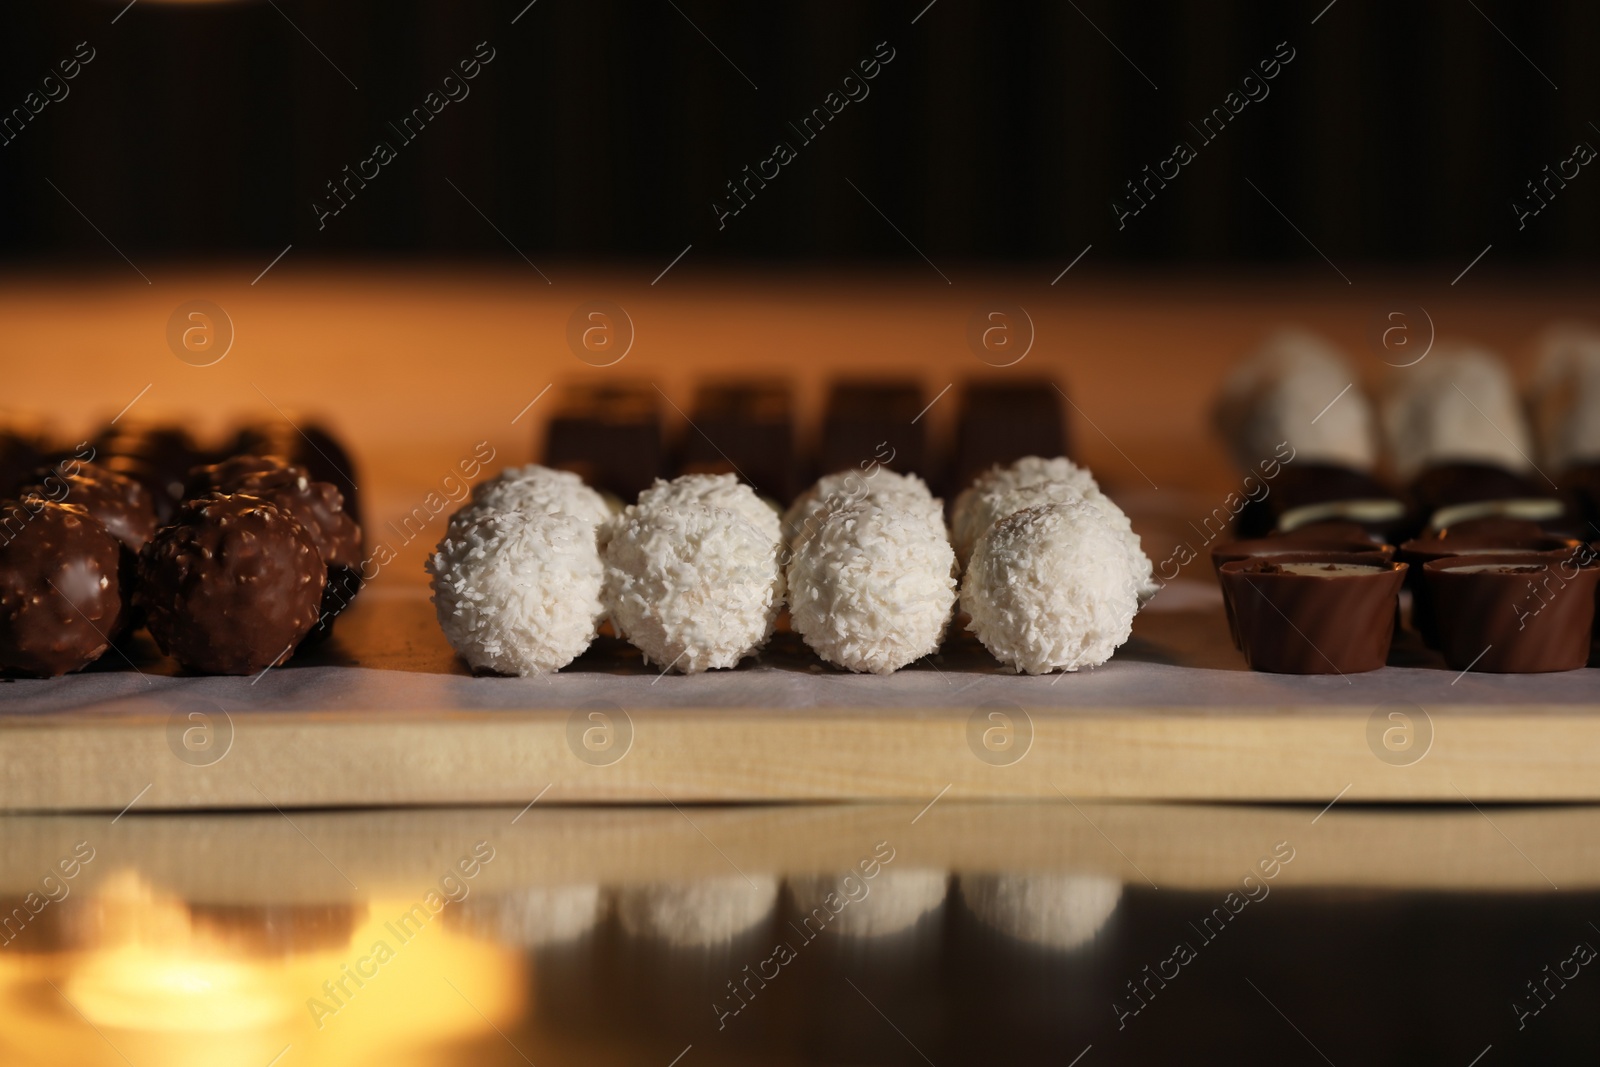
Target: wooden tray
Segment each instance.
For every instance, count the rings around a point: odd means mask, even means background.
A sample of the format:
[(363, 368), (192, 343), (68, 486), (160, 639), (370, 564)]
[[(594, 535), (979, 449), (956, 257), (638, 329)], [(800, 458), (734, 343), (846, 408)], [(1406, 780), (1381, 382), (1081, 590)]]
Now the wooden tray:
[(966, 635), (953, 636), (941, 656), (886, 678), (825, 670), (792, 634), (780, 634), (762, 658), (733, 671), (661, 676), (623, 642), (605, 638), (576, 665), (553, 677), (522, 679), (470, 677), (441, 638), (423, 585), (410, 581), (375, 587), (348, 613), (329, 649), (252, 679), (181, 677), (145, 644), (80, 676), (8, 683), (0, 725), (0, 806), (14, 810), (123, 810), (512, 803), (666, 802), (970, 798), (1223, 800), (1468, 802), (1600, 799), (1600, 718), (1591, 707), (1600, 670), (1541, 676), (1457, 675), (1424, 649), (1402, 642), (1390, 667), (1364, 676), (1287, 677), (1251, 673), (1229, 644), (1214, 587), (1180, 583), (1166, 589), (1136, 625), (1134, 638), (1105, 668), (1071, 675), (1024, 677), (1005, 673)]

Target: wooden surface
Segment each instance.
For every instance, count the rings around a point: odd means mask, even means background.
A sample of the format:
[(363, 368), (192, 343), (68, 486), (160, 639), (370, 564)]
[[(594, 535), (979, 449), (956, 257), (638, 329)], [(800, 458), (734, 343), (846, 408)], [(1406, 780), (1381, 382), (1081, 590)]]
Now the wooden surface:
[[(1477, 338), (1507, 350), (1525, 372), (1529, 339), (1552, 319), (1594, 316), (1596, 298), (1577, 289), (1475, 292), (1394, 280), (1358, 291), (1288, 280), (1094, 282), (993, 276), (951, 289), (919, 277), (683, 279), (573, 273), (552, 286), (513, 273), (301, 271), (286, 262), (253, 287), (243, 267), (158, 276), (152, 287), (115, 280), (20, 279), (0, 293), (0, 315), (11, 350), (52, 353), (8, 367), (6, 406), (75, 435), (134, 401), (129, 419), (175, 417), (208, 432), (237, 417), (320, 411), (353, 444), (369, 516), (368, 539), (395, 550), (328, 650), (257, 680), (181, 678), (146, 643), (78, 678), (0, 685), (0, 807), (31, 810), (479, 803), (523, 803), (548, 785), (552, 802), (721, 800), (969, 797), (1253, 800), (1444, 801), (1600, 799), (1600, 731), (1594, 669), (1537, 678), (1458, 677), (1420, 648), (1402, 646), (1386, 670), (1350, 679), (1252, 676), (1228, 644), (1203, 556), (1139, 620), (1134, 640), (1104, 669), (1058, 680), (1006, 677), (970, 639), (956, 640), (939, 660), (882, 680), (827, 672), (790, 636), (755, 666), (693, 678), (657, 678), (622, 646), (604, 646), (553, 680), (469, 679), (451, 656), (427, 608), (421, 567), (444, 516), (412, 535), (397, 526), (484, 440), (496, 450), (491, 468), (529, 461), (551, 383), (619, 377), (655, 384), (676, 427), (695, 382), (717, 374), (785, 374), (797, 385), (802, 421), (815, 419), (827, 380), (838, 373), (907, 373), (924, 380), (928, 397), (968, 377), (1050, 373), (1074, 395), (1074, 448), (1132, 515), (1151, 558), (1162, 561), (1237, 482), (1205, 426), (1205, 405), (1229, 362), (1270, 327), (1302, 321), (1346, 344), (1369, 385), (1389, 371), (1363, 341), (1371, 320), (1396, 292), (1426, 304), (1442, 336)], [(997, 372), (965, 348), (966, 321), (981, 304), (1004, 299), (1030, 308), (1038, 339), (1023, 364)], [(565, 326), (573, 307), (608, 298), (628, 308), (638, 340), (621, 365), (594, 369), (566, 349)], [(237, 332), (232, 350), (216, 365), (196, 368), (167, 351), (164, 328), (173, 307), (197, 296), (223, 305)], [(635, 735), (626, 756), (604, 767), (580, 759), (568, 739), (573, 709), (598, 699), (628, 711)], [(968, 731), (997, 702), (1027, 711), (1034, 739), (1022, 759), (999, 767), (977, 756)], [(1368, 728), (1393, 705), (1432, 732), (1426, 755), (1404, 767), (1379, 757)], [(227, 756), (204, 767), (177, 757), (171, 737), (195, 710), (232, 725)], [(949, 433), (953, 395), (928, 410), (936, 442)]]
[(432, 881), (471, 843), (486, 839), (496, 847), (496, 862), (485, 867), (481, 887), (492, 892), (574, 884), (629, 885), (725, 878), (736, 871), (779, 878), (848, 869), (879, 840), (896, 849), (896, 865), (961, 873), (1069, 873), (1110, 877), (1136, 887), (1187, 890), (1230, 886), (1280, 840), (1297, 851), (1289, 882), (1304, 887), (1536, 892), (1592, 890), (1600, 886), (1600, 814), (1590, 808), (1373, 808), (1347, 804), (1348, 796), (1331, 808), (1083, 802), (1028, 804), (966, 803), (946, 797), (935, 803), (670, 809), (576, 808), (549, 805), (549, 794), (535, 806), (405, 811), (129, 815), (112, 824), (103, 816), (0, 816), (0, 896), (25, 892), (78, 841), (91, 841), (99, 855), (85, 870), (87, 886), (133, 865), (146, 882), (194, 903), (319, 904), (409, 892)]

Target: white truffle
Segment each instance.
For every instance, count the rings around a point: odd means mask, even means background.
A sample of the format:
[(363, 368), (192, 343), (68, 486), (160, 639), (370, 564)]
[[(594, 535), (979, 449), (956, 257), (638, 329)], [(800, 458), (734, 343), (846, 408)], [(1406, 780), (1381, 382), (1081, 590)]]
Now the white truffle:
[(938, 650), (952, 614), (956, 596), (955, 559), (941, 518), (898, 502), (883, 504), (860, 502), (829, 512), (814, 535), (798, 542), (787, 572), (792, 627), (819, 656), (831, 664), (858, 672), (887, 674)]
[(1063, 457), (1048, 459), (1028, 456), (1008, 466), (994, 468), (979, 477), (958, 499), (954, 515), (954, 545), (957, 557), (964, 566), (968, 564), (978, 539), (999, 519), (1023, 509), (1041, 504), (1085, 502), (1095, 507), (1118, 534), (1127, 561), (1134, 574), (1141, 609), (1162, 587), (1154, 578), (1152, 562), (1143, 551), (1141, 538), (1133, 531), (1130, 520), (1117, 504), (1103, 493), (1090, 472)]
[(593, 522), (565, 513), (502, 512), (473, 506), (456, 515), (427, 564), (437, 618), (450, 646), (474, 669), (514, 675), (540, 674), (560, 669), (588, 649), (604, 616), (601, 592), (603, 572)]
[[(948, 874), (941, 870), (908, 868), (881, 870), (874, 879), (865, 879), (857, 872), (835, 875), (812, 875), (792, 877), (787, 881), (792, 902), (808, 932), (814, 932), (819, 927), (849, 938), (881, 938), (903, 932), (942, 906), (947, 896)], [(847, 900), (836, 914), (826, 904), (829, 894), (835, 895), (835, 904)]]
[(1005, 466), (997, 465), (977, 476), (971, 484), (957, 496), (952, 512), (952, 538), (958, 557), (964, 562), (969, 558), (979, 536), (998, 519), (1012, 512), (997, 510), (997, 502), (1015, 490), (1045, 485), (1069, 486), (1082, 492), (1100, 487), (1091, 472), (1064, 457), (1044, 458), (1030, 455)]
[(1493, 353), (1465, 346), (1436, 344), (1425, 360), (1391, 374), (1390, 388), (1381, 410), (1393, 466), (1399, 479), (1408, 481), (1429, 467), (1448, 462), (1467, 462), (1498, 466), (1517, 473), (1529, 471), (1530, 434), (1509, 371)]
[(472, 506), (501, 511), (522, 511), (530, 514), (560, 512), (576, 516), (597, 525), (611, 517), (612, 512), (601, 494), (585, 484), (577, 474), (531, 464), (522, 467), (506, 469), (496, 476), (478, 484), (472, 489)]
[(876, 465), (870, 473), (848, 470), (825, 475), (793, 502), (782, 518), (782, 527), (792, 548), (813, 536), (831, 511), (862, 502), (884, 505), (926, 514), (929, 520), (943, 524), (942, 501), (934, 497), (923, 480), (915, 475), (898, 473)]
[(735, 875), (686, 883), (657, 883), (621, 889), (616, 899), (618, 921), (622, 929), (631, 936), (648, 938), (681, 948), (707, 948), (725, 944), (750, 931), (774, 914), (780, 885), (774, 877), (758, 875), (748, 879)]
[[(601, 554), (604, 565), (603, 602), (619, 632), (644, 653), (647, 662), (686, 673), (729, 667), (761, 648), (770, 637), (786, 591), (779, 560), (780, 536), (777, 514), (728, 476), (690, 476), (677, 482), (700, 482), (675, 490), (676, 483), (660, 483), (601, 529)], [(728, 489), (702, 483), (729, 477)], [(726, 506), (714, 506), (700, 501), (719, 498)]]
[(1351, 387), (1358, 375), (1340, 351), (1324, 339), (1301, 329), (1284, 328), (1269, 336), (1260, 347), (1227, 377), (1214, 408), (1213, 420), (1238, 465), (1248, 471), (1275, 455), (1282, 442), (1289, 441), (1298, 460), (1371, 471), (1377, 459), (1372, 404), (1359, 387)]
[(1539, 341), (1539, 362), (1528, 394), (1541, 457), (1551, 472), (1560, 472), (1574, 465), (1600, 461), (1600, 332), (1579, 324), (1560, 324), (1549, 329)]
[(735, 474), (689, 474), (669, 481), (657, 479), (652, 486), (641, 493), (636, 504), (642, 508), (698, 504), (725, 510), (742, 517), (764, 536), (770, 536), (776, 544), (781, 540), (781, 523), (775, 507), (764, 500), (748, 485), (740, 481)]
[(445, 912), (452, 924), (469, 931), (486, 935), (500, 942), (534, 948), (576, 940), (595, 928), (603, 916), (605, 901), (598, 884), (579, 884), (564, 886), (536, 886), (505, 893), (473, 893)]
[(1039, 874), (1016, 875), (962, 874), (958, 880), (962, 899), (975, 916), (988, 925), (1013, 938), (1059, 951), (1073, 950), (1089, 942), (1103, 928), (1119, 903), (1123, 888), (1117, 879), (1099, 875)]
[(1137, 580), (1117, 531), (1094, 505), (1079, 502), (1047, 504), (1024, 509), (998, 521), (979, 540), (961, 586), (961, 606), (971, 618), (968, 626), (996, 659), (1017, 671), (1034, 674), (1102, 665), (1128, 639), (1138, 606)]

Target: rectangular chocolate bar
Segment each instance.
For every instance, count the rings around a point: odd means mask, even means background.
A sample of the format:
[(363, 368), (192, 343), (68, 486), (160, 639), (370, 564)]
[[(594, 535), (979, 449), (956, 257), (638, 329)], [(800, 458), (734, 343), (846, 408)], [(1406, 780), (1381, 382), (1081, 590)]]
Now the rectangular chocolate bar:
[(921, 386), (911, 381), (837, 381), (830, 389), (817, 451), (817, 472), (818, 476), (848, 469), (863, 470), (876, 463), (902, 473), (914, 473), (926, 479), (929, 475), (926, 424), (916, 421), (925, 406)]
[(620, 385), (576, 386), (565, 389), (546, 427), (542, 462), (549, 467), (574, 471), (595, 488), (612, 493), (628, 504), (666, 470), (659, 397), (651, 386)]
[(973, 382), (966, 387), (962, 400), (951, 472), (953, 492), (965, 487), (980, 473), (997, 464), (1007, 464), (1031, 454), (1047, 458), (1068, 455), (1068, 438), (1062, 395), (1049, 379), (1028, 379), (1002, 382)]
[(777, 382), (748, 382), (701, 385), (678, 448), (677, 473), (736, 473), (750, 483), (759, 494), (786, 504), (801, 490), (796, 462), (791, 392), (787, 386)]

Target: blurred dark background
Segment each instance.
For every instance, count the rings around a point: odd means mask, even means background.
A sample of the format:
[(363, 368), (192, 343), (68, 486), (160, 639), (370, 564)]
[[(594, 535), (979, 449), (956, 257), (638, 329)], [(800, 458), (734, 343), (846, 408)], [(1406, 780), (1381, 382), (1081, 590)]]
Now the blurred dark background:
[[(0, 37), (0, 117), (11, 117), (83, 41), (95, 52), (61, 97), (8, 128), (0, 148), (0, 256), (13, 262), (105, 255), (99, 229), (131, 257), (273, 253), (292, 240), (301, 253), (513, 257), (508, 240), (532, 257), (666, 259), (693, 241), (697, 259), (916, 260), (908, 239), (933, 258), (1062, 263), (1093, 241), (1097, 260), (1149, 263), (1317, 261), (1285, 216), (1334, 261), (1445, 261), (1462, 264), (1493, 240), (1498, 260), (1592, 262), (1600, 213), (1600, 177), (1584, 168), (1520, 231), (1511, 202), (1582, 140), (1600, 147), (1599, 4), (1453, 0), (1397, 5), (1368, 0), (980, 3), (976, 0), (743, 4), (719, 0), (340, 0), (218, 0), (211, 2), (56, 0), (6, 5)], [(390, 130), (485, 40), (496, 58), (408, 145)], [(1211, 144), (1191, 129), (1281, 43), (1295, 55)], [(895, 56), (809, 145), (791, 129), (885, 41)], [(712, 205), (746, 164), (756, 168), (781, 138), (798, 156), (721, 230)], [(1198, 156), (1120, 231), (1110, 203), (1184, 139)], [(320, 230), (315, 203), (384, 139), (398, 155)]]

